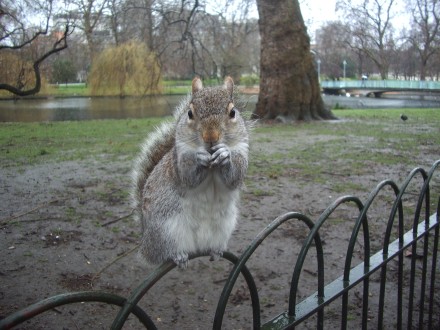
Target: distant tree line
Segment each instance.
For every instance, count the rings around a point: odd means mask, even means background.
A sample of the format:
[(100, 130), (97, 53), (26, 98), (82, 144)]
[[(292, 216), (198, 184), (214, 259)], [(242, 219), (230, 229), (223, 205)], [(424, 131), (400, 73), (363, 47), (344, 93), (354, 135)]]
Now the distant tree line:
[[(29, 69), (23, 68), (32, 64), (37, 53), (47, 54), (52, 44), (59, 39), (62, 28), (69, 27), (68, 46), (67, 50), (46, 60), (38, 69), (48, 81), (54, 83), (63, 83), (72, 81), (71, 68), (76, 68), (76, 81), (87, 81), (95, 61), (103, 58), (100, 54), (108, 49), (120, 49), (120, 45), (137, 43), (145, 45), (150, 53), (155, 56), (162, 76), (173, 78), (188, 78), (198, 75), (205, 77), (220, 78), (228, 73), (237, 79), (243, 74), (257, 74), (259, 69), (259, 45), (258, 22), (255, 14), (251, 19), (250, 10), (256, 12), (255, 3), (249, 0), (228, 1), (219, 3), (207, 1), (129, 0), (71, 0), (62, 2), (58, 0), (35, 0), (31, 2), (24, 0), (6, 0), (0, 4), (0, 55), (3, 59), (13, 54), (12, 62), (19, 58), (22, 62), (21, 66), (29, 75), (28, 79), (18, 78), (16, 71), (7, 77), (3, 74), (4, 85), (15, 86), (22, 91), (36, 83)], [(5, 68), (10, 66), (3, 61)], [(45, 21), (38, 21), (37, 16)]]
[[(118, 56), (124, 59), (125, 67), (117, 67), (122, 73), (132, 65), (144, 65), (142, 73), (152, 72), (151, 81), (141, 81), (156, 90), (152, 83), (159, 83), (161, 77), (177, 79), (190, 78), (195, 75), (219, 79), (228, 74), (239, 80), (242, 76), (260, 75), (260, 39), (256, 3), (252, 0), (230, 0), (224, 1), (194, 0), (6, 0), (0, 3), (0, 88), (23, 95), (34, 94), (42, 82), (61, 83), (77, 81), (96, 81), (89, 75), (99, 67), (105, 71), (115, 65), (107, 59)], [(346, 77), (360, 79), (361, 75), (375, 76), (381, 79), (397, 78), (412, 79), (440, 79), (440, 0), (362, 0), (353, 1), (339, 0), (336, 8), (343, 19), (325, 24), (315, 33), (312, 49), (317, 68), (323, 78), (338, 79), (342, 77), (344, 68)], [(124, 47), (138, 51), (149, 60), (129, 64), (130, 57), (123, 51)], [(403, 1), (408, 20), (405, 26), (395, 26), (398, 5), (402, 8)], [(125, 81), (126, 77), (121, 76), (113, 80)], [(118, 87), (122, 94), (128, 93), (124, 88)]]
[[(334, 79), (342, 77), (343, 73), (343, 62), (346, 61), (346, 77), (360, 78), (364, 75), (371, 76), (375, 75), (380, 79), (417, 79), (424, 80), (428, 79), (439, 80), (440, 76), (440, 0), (377, 0), (373, 1), (361, 0), (356, 1), (340, 0), (336, 4), (343, 20), (328, 22), (316, 33), (316, 56), (320, 63), (320, 71), (325, 78)], [(401, 23), (405, 26), (395, 26)]]

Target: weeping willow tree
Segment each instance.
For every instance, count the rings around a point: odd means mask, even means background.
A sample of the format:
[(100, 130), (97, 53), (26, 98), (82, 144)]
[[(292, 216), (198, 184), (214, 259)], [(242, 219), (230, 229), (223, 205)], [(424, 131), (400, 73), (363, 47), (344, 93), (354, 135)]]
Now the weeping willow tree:
[(134, 95), (138, 96), (148, 94), (159, 93), (161, 84), (161, 72), (155, 54), (149, 51), (147, 46), (143, 43), (130, 42), (114, 47), (108, 48), (95, 58), (93, 64), (89, 77), (90, 88), (93, 95), (113, 95), (123, 97), (127, 95)]

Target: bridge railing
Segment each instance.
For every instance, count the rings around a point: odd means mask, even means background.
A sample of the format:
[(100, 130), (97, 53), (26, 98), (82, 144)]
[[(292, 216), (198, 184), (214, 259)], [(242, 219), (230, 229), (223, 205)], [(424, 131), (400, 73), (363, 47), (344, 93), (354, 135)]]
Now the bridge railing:
[[(327, 322), (331, 319), (335, 327), (335, 319), (340, 323), (340, 329), (373, 327), (380, 330), (390, 324), (385, 322), (391, 310), (393, 316), (391, 322), (393, 328), (417, 328), (440, 329), (440, 306), (438, 258), (440, 223), (440, 197), (433, 197), (438, 194), (438, 168), (440, 164), (438, 159), (427, 172), (422, 168), (415, 168), (400, 187), (392, 180), (382, 181), (370, 194), (365, 203), (355, 196), (346, 196), (339, 198), (328, 207), (315, 222), (302, 213), (290, 212), (278, 217), (256, 236), (247, 249), (238, 258), (227, 251), (223, 257), (234, 265), (224, 286), (213, 319), (213, 329), (221, 329), (226, 314), (225, 310), (238, 277), (242, 275), (246, 282), (252, 308), (253, 329), (290, 329), (313, 317), (317, 329), (324, 329)], [(248, 260), (265, 240), (284, 223), (290, 221), (300, 222), (309, 228), (309, 232), (296, 259), (290, 283), (288, 308), (266, 323), (261, 323), (259, 292), (250, 269), (246, 265)], [(134, 314), (147, 329), (156, 329), (156, 323), (137, 304), (163, 276), (175, 268), (175, 264), (169, 261), (157, 268), (126, 298), (110, 293), (92, 291), (63, 294), (43, 300), (0, 320), (0, 329), (9, 329), (37, 315), (63, 305), (84, 302), (101, 302), (120, 307), (113, 320), (112, 329), (121, 329), (130, 314)], [(333, 266), (326, 259), (326, 245), (321, 238), (320, 229), (335, 211), (347, 212), (346, 205), (353, 205), (357, 213), (352, 231), (348, 241), (344, 264), (340, 277), (328, 284), (324, 284), (324, 272)], [(391, 209), (384, 209), (381, 218), (387, 219), (384, 234), (373, 237), (370, 229), (373, 225), (368, 212), (372, 204), (380, 197), (389, 200), (392, 195)], [(299, 281), (306, 263), (316, 264), (317, 270), (316, 274), (317, 280), (316, 293), (297, 303)], [(355, 252), (360, 246), (364, 261), (354, 267)], [(415, 203), (409, 211), (403, 196), (415, 195)], [(329, 312), (328, 308), (335, 305), (336, 299), (340, 299), (340, 312)], [(374, 254), (371, 246), (374, 241), (381, 242), (382, 249)], [(361, 286), (356, 305), (350, 304), (350, 299)], [(378, 299), (378, 307), (373, 316), (371, 306), (371, 299)], [(393, 277), (398, 284), (390, 290), (388, 282)], [(354, 308), (360, 308), (359, 317), (350, 316)], [(372, 295), (373, 286), (378, 293)], [(283, 302), (278, 302), (278, 307), (282, 308)], [(414, 194), (414, 185), (419, 188)]]
[(413, 80), (409, 81), (405, 80), (346, 80), (344, 81), (321, 81), (321, 87), (324, 88), (339, 89), (348, 88), (371, 89), (390, 89), (415, 90), (440, 90), (440, 81), (417, 81)]

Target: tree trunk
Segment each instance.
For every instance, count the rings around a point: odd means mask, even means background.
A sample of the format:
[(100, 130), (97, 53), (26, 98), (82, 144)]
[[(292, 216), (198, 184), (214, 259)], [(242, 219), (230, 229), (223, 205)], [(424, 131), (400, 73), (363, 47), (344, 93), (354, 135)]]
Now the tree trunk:
[(426, 79), (426, 72), (428, 60), (429, 56), (426, 47), (423, 51), (419, 52), (420, 54), (420, 79), (421, 81), (425, 81)]
[(260, 76), (260, 90), (259, 97), (253, 117), (257, 119), (275, 119), (287, 122), (305, 120), (334, 119), (333, 114), (325, 106), (321, 97), (319, 81), (312, 54), (310, 50), (310, 42), (300, 10), (298, 0), (257, 0), (259, 16), (259, 25), (261, 41)]

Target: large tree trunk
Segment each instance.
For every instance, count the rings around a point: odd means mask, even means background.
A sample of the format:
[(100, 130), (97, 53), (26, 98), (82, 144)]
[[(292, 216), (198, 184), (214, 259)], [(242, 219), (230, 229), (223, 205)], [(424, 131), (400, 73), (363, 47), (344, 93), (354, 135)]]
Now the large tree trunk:
[(326, 109), (321, 96), (317, 72), (315, 66), (313, 56), (310, 51), (310, 42), (300, 10), (298, 0), (257, 0), (259, 16), (259, 25), (261, 41), (260, 78), (260, 94), (253, 117), (260, 119), (278, 119), (282, 121), (314, 120), (325, 119), (335, 119), (330, 110)]

